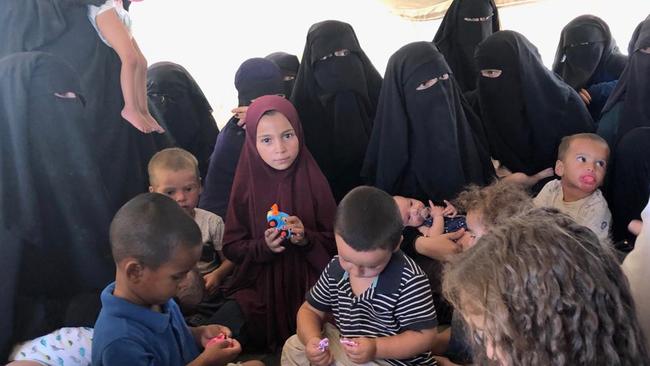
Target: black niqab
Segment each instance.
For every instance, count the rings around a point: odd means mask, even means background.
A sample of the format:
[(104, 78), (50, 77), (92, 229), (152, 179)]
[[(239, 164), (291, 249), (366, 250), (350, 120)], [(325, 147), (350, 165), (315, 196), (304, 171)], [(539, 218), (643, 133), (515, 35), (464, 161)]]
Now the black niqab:
[(81, 89), (78, 77), (68, 64), (56, 56), (40, 52), (15, 53), (0, 60), (0, 182), (0, 244), (1, 248), (0, 263), (3, 273), (0, 289), (0, 318), (3, 331), (0, 336), (0, 361), (5, 359), (10, 347), (16, 342), (42, 335), (55, 329), (67, 325), (64, 316), (67, 305), (74, 296), (83, 292), (98, 292), (112, 280), (115, 271), (108, 241), (108, 228), (111, 217), (110, 205), (102, 176), (92, 151), (94, 142), (83, 127), (86, 123)]
[[(425, 202), (429, 200), (440, 201), (453, 198), (468, 184), (486, 185), (495, 177), (481, 123), (465, 100), (443, 56), (431, 42), (415, 42), (401, 48), (389, 59), (381, 92), (376, 116), (364, 166), (364, 176), (369, 178), (370, 183), (392, 194), (416, 198)], [(437, 77), (436, 83), (425, 89), (421, 85)]]
[(476, 89), (476, 83), (478, 72), (474, 55), (477, 45), (492, 34), (500, 30), (498, 10), (494, 0), (454, 0), (446, 12), (433, 41), (445, 58), (463, 92), (470, 91)]
[(192, 153), (198, 160), (201, 178), (205, 178), (207, 172), (210, 155), (212, 154), (219, 130), (212, 114), (212, 108), (199, 86), (186, 69), (179, 65), (171, 62), (160, 62), (149, 66), (147, 73), (147, 90), (150, 112), (169, 134), (175, 145)]
[(309, 30), (298, 74), (291, 99), (298, 111), (304, 128), (306, 143), (329, 182), (336, 200), (340, 200), (349, 190), (361, 184), (360, 172), (372, 126), (381, 85), (381, 77), (363, 51), (351, 26), (343, 22), (330, 20), (314, 24)]
[(641, 218), (641, 212), (647, 204), (650, 193), (650, 127), (640, 127), (632, 130), (622, 137), (612, 157), (613, 165), (610, 203), (613, 219), (613, 230), (612, 235), (615, 241), (626, 240), (630, 243), (634, 243), (634, 236), (627, 229), (629, 221)]
[(280, 69), (282, 73), (283, 77), (284, 89), (284, 93), (287, 98), (290, 98), (297, 73), (300, 65), (297, 56), (283, 52), (277, 52), (267, 55), (265, 58), (274, 62)]
[(601, 19), (592, 15), (582, 15), (573, 20), (565, 26), (561, 33), (553, 65), (553, 71), (560, 75), (566, 83), (577, 90), (587, 87), (595, 82), (609, 81), (611, 80), (593, 80), (593, 76), (605, 73), (613, 80), (618, 79), (627, 62), (627, 57), (620, 53), (607, 24)]
[(619, 119), (617, 135), (619, 139), (628, 132), (637, 127), (650, 127), (650, 74), (650, 15), (645, 20), (638, 25), (634, 32), (628, 47), (629, 62), (622, 74), (615, 88), (603, 109), (603, 115), (615, 106), (617, 103), (622, 101), (623, 107)]
[(479, 76), (478, 85), (478, 94), (482, 120), (488, 137), (492, 157), (498, 160), (511, 171), (531, 175), (553, 166), (556, 160), (557, 148), (562, 137), (581, 132), (593, 132), (594, 128), (592, 120), (583, 102), (575, 91), (544, 66), (537, 50), (523, 35), (513, 31), (500, 31), (491, 36), (479, 45), (476, 56), (479, 70), (502, 70), (501, 75), (495, 78)]

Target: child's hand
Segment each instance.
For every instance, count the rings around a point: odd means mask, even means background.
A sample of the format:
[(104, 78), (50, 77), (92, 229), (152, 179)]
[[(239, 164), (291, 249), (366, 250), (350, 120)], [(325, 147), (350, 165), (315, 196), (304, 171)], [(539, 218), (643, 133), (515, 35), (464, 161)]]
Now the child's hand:
[(321, 339), (314, 337), (309, 340), (305, 346), (305, 354), (311, 365), (320, 366), (328, 366), (334, 361), (332, 356), (328, 349), (322, 350), (318, 347)]
[(245, 128), (245, 119), (248, 107), (249, 106), (241, 106), (231, 110), (231, 111), (239, 121), (238, 120), (237, 125), (240, 127)]
[(422, 225), (417, 228), (418, 230), (423, 236), (428, 237), (429, 237), (429, 230), (430, 228), (424, 225)]
[(219, 286), (221, 283), (222, 279), (219, 275), (218, 271), (214, 270), (213, 271), (203, 276), (203, 277), (205, 284), (205, 289), (209, 294), (213, 294), (217, 291)]
[(632, 220), (628, 225), (628, 231), (634, 235), (639, 236), (641, 232), (643, 227), (643, 223), (642, 221), (637, 219), (638, 220)]
[(441, 206), (437, 206), (430, 200), (429, 199), (430, 210), (430, 214), (434, 219), (438, 217), (442, 217), (444, 214), (444, 212), (445, 208)]
[(444, 199), (444, 204), (445, 202), (446, 206), (443, 211), (443, 216), (448, 217), (454, 217), (458, 214), (457, 210), (449, 201), (445, 200)]
[(292, 234), (290, 240), (292, 244), (300, 245), (304, 245), (305, 237), (305, 231), (304, 226), (301, 220), (296, 216), (288, 216), (285, 221), (287, 229), (291, 230)]
[(367, 338), (363, 337), (361, 338), (351, 338), (350, 341), (356, 342), (356, 345), (349, 345), (345, 343), (341, 343), (347, 355), (350, 359), (352, 361), (360, 364), (369, 362), (374, 360), (376, 356), (376, 338)]
[(241, 345), (236, 339), (230, 339), (227, 341), (219, 342), (204, 349), (200, 356), (207, 365), (225, 365), (234, 360), (241, 352)]
[(587, 106), (590, 104), (592, 99), (591, 96), (586, 89), (583, 88), (579, 90), (579, 95), (583, 101)]
[(195, 327), (195, 338), (198, 338), (198, 342), (204, 347), (206, 346), (209, 341), (213, 338), (223, 334), (228, 338), (232, 337), (232, 332), (228, 327), (220, 325), (209, 325), (203, 326)]
[(265, 241), (270, 250), (275, 253), (280, 253), (286, 249), (281, 244), (285, 239), (280, 235), (280, 231), (275, 228), (270, 228), (264, 231), (264, 235)]

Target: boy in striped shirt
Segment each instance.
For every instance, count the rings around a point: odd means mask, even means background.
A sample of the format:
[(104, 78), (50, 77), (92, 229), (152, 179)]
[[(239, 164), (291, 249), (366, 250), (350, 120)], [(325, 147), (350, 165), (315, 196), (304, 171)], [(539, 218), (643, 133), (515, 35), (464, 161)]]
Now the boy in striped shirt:
[[(307, 295), (307, 299), (297, 313), (297, 333), (286, 341), (282, 355), (282, 365), (348, 365), (353, 364), (374, 365), (436, 365), (429, 351), (435, 338), (437, 321), (428, 280), (423, 271), (408, 257), (399, 250), (403, 225), (401, 216), (393, 198), (381, 190), (370, 187), (358, 187), (347, 194), (338, 207), (335, 224), (335, 236), (338, 252), (323, 272), (320, 278)], [(328, 313), (333, 314), (338, 328), (324, 322)]]

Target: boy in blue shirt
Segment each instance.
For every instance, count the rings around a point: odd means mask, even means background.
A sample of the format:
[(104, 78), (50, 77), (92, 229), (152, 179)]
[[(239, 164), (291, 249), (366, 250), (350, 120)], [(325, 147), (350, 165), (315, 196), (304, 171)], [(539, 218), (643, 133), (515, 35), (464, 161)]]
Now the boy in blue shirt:
[[(402, 218), (393, 197), (374, 187), (357, 187), (348, 193), (340, 203), (337, 211), (334, 230), (338, 253), (332, 260), (307, 295), (307, 300), (297, 312), (297, 334), (286, 340), (282, 355), (282, 365), (312, 365), (317, 366), (358, 364), (369, 365), (436, 365), (430, 350), (436, 336), (437, 319), (428, 280), (425, 274), (413, 261), (399, 250), (403, 225)], [(333, 314), (337, 327), (325, 323), (327, 313)]]
[[(102, 309), (95, 325), (92, 354), (92, 365), (226, 365), (241, 353), (241, 346), (236, 340), (228, 338), (200, 352), (198, 347), (205, 347), (210, 339), (219, 336), (230, 337), (230, 329), (217, 325), (187, 328), (177, 304), (173, 300), (181, 283), (200, 257), (202, 248), (201, 232), (192, 218), (172, 199), (158, 193), (146, 193), (136, 197), (124, 205), (115, 215), (110, 228), (111, 249), (117, 267), (115, 282), (108, 285), (101, 295)], [(247, 365), (263, 365), (256, 360)]]

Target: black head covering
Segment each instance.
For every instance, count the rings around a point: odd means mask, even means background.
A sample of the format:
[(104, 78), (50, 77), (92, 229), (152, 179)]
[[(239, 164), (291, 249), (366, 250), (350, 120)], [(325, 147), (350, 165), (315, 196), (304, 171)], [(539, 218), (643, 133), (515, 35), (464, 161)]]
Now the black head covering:
[(645, 20), (638, 25), (633, 34), (628, 47), (629, 63), (621, 75), (615, 89), (610, 96), (603, 110), (603, 114), (610, 110), (619, 102), (623, 102), (623, 107), (619, 119), (617, 135), (619, 138), (623, 136), (628, 132), (637, 127), (650, 127), (650, 75), (650, 54), (646, 53), (650, 45), (650, 15)]
[[(210, 211), (220, 216), (225, 220), (232, 185), (241, 150), (245, 140), (245, 130), (237, 124), (239, 120), (233, 116), (219, 134), (211, 156), (203, 191), (200, 198), (199, 207)], [(239, 106), (248, 106), (252, 100), (264, 95), (284, 94), (283, 80), (281, 71), (275, 63), (269, 60), (261, 58), (253, 58), (245, 61), (241, 64), (235, 75), (235, 85), (238, 91)]]
[(529, 175), (553, 166), (556, 159), (557, 148), (562, 137), (581, 132), (593, 132), (594, 128), (592, 120), (584, 104), (574, 89), (560, 80), (558, 76), (544, 66), (537, 50), (523, 35), (513, 31), (498, 31), (479, 45), (477, 52), (477, 63), (479, 70), (493, 69), (502, 70), (502, 74), (498, 78), (478, 77), (478, 94), (482, 120), (488, 137), (492, 157), (498, 160), (513, 172), (523, 172)]
[(299, 61), (297, 56), (293, 55), (283, 52), (276, 52), (268, 55), (264, 58), (274, 62), (280, 69), (282, 73), (285, 89), (285, 95), (288, 99), (291, 95), (296, 76), (299, 68)]
[(628, 132), (619, 142), (612, 158), (613, 164), (610, 204), (613, 217), (613, 237), (615, 241), (626, 240), (630, 243), (634, 243), (634, 237), (627, 229), (629, 222), (634, 219), (640, 219), (641, 212), (646, 205), (650, 194), (650, 127), (639, 127)]
[[(306, 143), (328, 180), (336, 200), (340, 200), (350, 189), (361, 184), (360, 173), (374, 117), (381, 85), (381, 77), (361, 48), (353, 29), (349, 24), (338, 21), (329, 20), (312, 25), (308, 33), (300, 67), (292, 95), (292, 101), (299, 112), (304, 127)], [(348, 50), (350, 54), (335, 56), (335, 52), (344, 49)]]
[(278, 91), (277, 84), (278, 79), (282, 82), (282, 73), (278, 66), (272, 61), (262, 58), (251, 58), (242, 63), (236, 73), (234, 82), (238, 93), (239, 106), (247, 106), (251, 104), (252, 100), (262, 95), (283, 94), (283, 88)]
[(92, 153), (92, 140), (84, 129), (83, 102), (79, 78), (65, 61), (49, 54), (39, 52), (15, 53), (0, 60), (0, 173), (0, 267), (3, 273), (0, 289), (0, 321), (3, 331), (0, 335), (0, 362), (6, 358), (8, 349), (14, 342), (38, 336), (64, 325), (65, 304), (77, 293), (102, 289), (114, 276), (114, 268), (108, 241), (108, 227), (110, 220), (110, 205), (98, 165)]
[(477, 71), (474, 56), (475, 51), (478, 44), (492, 34), (500, 30), (498, 10), (494, 0), (454, 0), (446, 12), (433, 41), (444, 56), (463, 92), (476, 89)]
[[(593, 83), (618, 79), (626, 64), (628, 58), (620, 53), (606, 23), (601, 19), (592, 15), (583, 15), (576, 18), (566, 25), (562, 31), (553, 66), (553, 71), (560, 75), (566, 83), (577, 90), (587, 87)], [(610, 80), (593, 80), (594, 76), (603, 73), (608, 74)]]
[[(364, 174), (372, 184), (392, 194), (417, 198), (426, 202), (430, 199), (438, 201), (452, 198), (468, 184), (473, 183), (481, 185), (488, 184), (494, 175), (487, 146), (480, 121), (467, 104), (442, 54), (429, 42), (415, 42), (402, 47), (389, 59), (381, 92), (376, 116), (363, 170)], [(436, 77), (438, 81), (428, 88), (421, 90), (423, 84)]]
[[(121, 118), (120, 112), (124, 105), (120, 83), (120, 60), (116, 52), (102, 41), (88, 19), (86, 4), (68, 5), (66, 1), (56, 0), (49, 1), (31, 0), (1, 0), (0, 5), (0, 37), (6, 37), (12, 41), (0, 41), (0, 58), (15, 52), (42, 51), (57, 55), (70, 64), (81, 80), (81, 89), (85, 98), (84, 119), (87, 123), (83, 125), (93, 143), (92, 152), (96, 157), (111, 199), (111, 206), (115, 211), (124, 203), (134, 196), (146, 190), (148, 183), (146, 168), (148, 161), (154, 153), (162, 148), (172, 146), (166, 134), (143, 134)], [(92, 1), (79, 0), (89, 5)]]
[(179, 65), (171, 62), (160, 62), (149, 66), (147, 73), (147, 90), (150, 112), (156, 119), (168, 131), (176, 146), (183, 148), (193, 154), (198, 159), (201, 176), (204, 179), (208, 166), (209, 158), (214, 148), (215, 142), (219, 131), (216, 123), (212, 115), (212, 108), (199, 86), (186, 69)]

